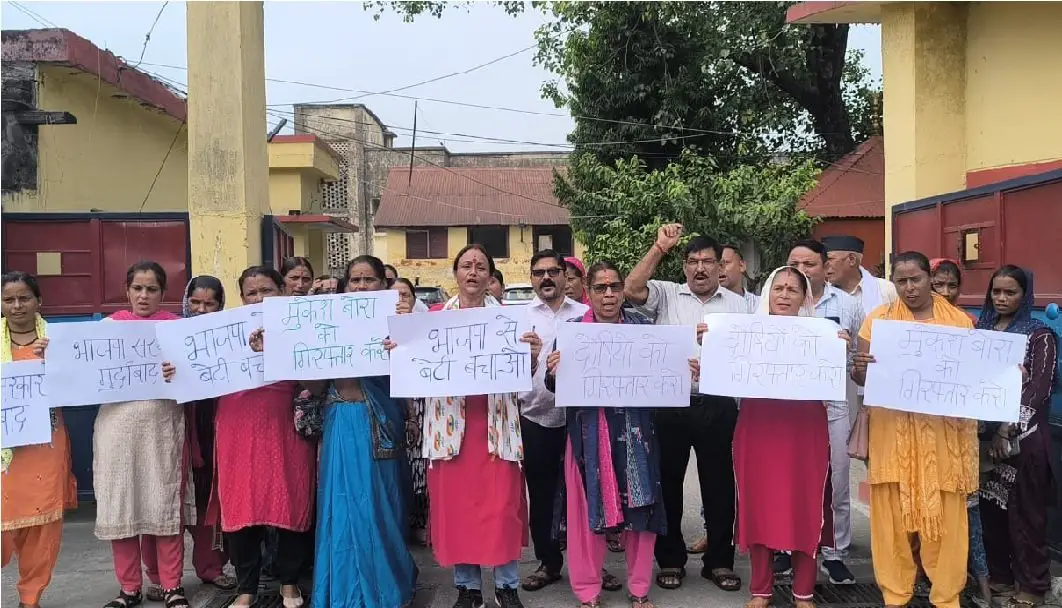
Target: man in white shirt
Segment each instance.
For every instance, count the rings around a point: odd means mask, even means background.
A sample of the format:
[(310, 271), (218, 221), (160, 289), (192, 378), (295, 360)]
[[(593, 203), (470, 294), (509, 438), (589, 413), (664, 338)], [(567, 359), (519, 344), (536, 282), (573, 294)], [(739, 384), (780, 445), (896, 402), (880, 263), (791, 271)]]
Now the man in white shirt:
[(743, 297), (748, 303), (750, 311), (755, 311), (759, 304), (759, 296), (745, 288), (745, 275), (747, 267), (742, 254), (737, 246), (728, 244), (722, 246), (721, 271), (719, 278), (719, 285)]
[[(682, 534), (683, 486), (691, 448), (696, 452), (702, 502), (705, 507), (708, 543), (701, 575), (728, 592), (740, 589), (741, 579), (733, 572), (734, 556), (733, 532), (735, 512), (735, 494), (732, 451), (733, 434), (737, 418), (737, 404), (734, 398), (695, 394), (690, 399), (691, 407), (657, 410), (656, 430), (661, 448), (661, 484), (669, 534), (657, 538), (655, 554), (660, 570), (655, 581), (664, 589), (673, 589), (681, 586), (688, 557)], [(660, 262), (678, 243), (684, 233), (681, 224), (669, 224), (659, 228), (656, 241), (627, 277), (624, 294), (634, 305), (644, 307), (657, 324), (696, 327), (708, 313), (749, 313), (750, 309), (745, 298), (719, 286), (721, 247), (712, 239), (702, 236), (693, 237), (685, 247), (683, 265), (686, 282), (681, 285), (666, 281), (650, 280)]]
[[(831, 452), (832, 508), (834, 531), (834, 546), (823, 549), (822, 571), (829, 577), (831, 583), (838, 585), (854, 584), (856, 580), (844, 562), (851, 542), (850, 493), (850, 459), (848, 455), (848, 440), (851, 428), (848, 401), (826, 401)], [(788, 264), (803, 272), (810, 280), (815, 316), (832, 320), (852, 336), (857, 336), (864, 318), (861, 302), (826, 281), (827, 250), (822, 243), (811, 239), (796, 242), (789, 253)], [(791, 570), (790, 559), (786, 553), (776, 556), (775, 569), (776, 573), (785, 573)], [(853, 338), (850, 357), (856, 352)]]
[(864, 314), (869, 315), (874, 309), (883, 304), (889, 304), (896, 301), (898, 297), (895, 287), (890, 280), (875, 277), (862, 266), (864, 246), (864, 242), (856, 236), (827, 236), (822, 238), (822, 244), (826, 247), (828, 259), (827, 268), (827, 280), (833, 285), (861, 301)]
[(556, 408), (554, 394), (546, 389), (544, 384), (546, 360), (552, 348), (559, 324), (584, 315), (590, 307), (565, 296), (566, 280), (564, 258), (554, 250), (542, 250), (531, 258), (531, 282), (536, 295), (527, 306), (528, 320), (545, 344), (531, 391), (520, 395), (521, 427), (525, 453), (523, 463), (529, 498), (530, 529), (536, 557), (541, 563), (536, 571), (524, 579), (522, 585), (525, 590), (536, 591), (560, 580), (563, 557), (560, 544), (552, 535), (554, 504), (561, 475), (566, 439), (566, 419), (564, 410)]

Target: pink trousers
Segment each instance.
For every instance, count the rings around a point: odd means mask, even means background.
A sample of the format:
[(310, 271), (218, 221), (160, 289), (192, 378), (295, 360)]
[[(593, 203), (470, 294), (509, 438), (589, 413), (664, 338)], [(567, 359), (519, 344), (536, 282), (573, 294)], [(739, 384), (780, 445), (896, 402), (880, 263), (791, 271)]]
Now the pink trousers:
[[(578, 602), (589, 602), (600, 596), (602, 591), (602, 572), (607, 552), (606, 535), (593, 533), (589, 527), (587, 502), (581, 474), (572, 456), (571, 442), (566, 446), (565, 469), (565, 482), (567, 497), (567, 543), (569, 579)], [(650, 532), (634, 532), (628, 531), (620, 535), (624, 544), (627, 569), (627, 586), (630, 594), (637, 597), (644, 597), (648, 595), (653, 566), (656, 535)]]
[(116, 576), (123, 591), (130, 594), (137, 592), (142, 588), (142, 563), (158, 573), (159, 583), (164, 589), (172, 589), (180, 586), (183, 574), (184, 548), (183, 534), (167, 536), (158, 536), (144, 535), (111, 541)]
[[(750, 590), (753, 597), (761, 597), (770, 598), (773, 592), (774, 580), (773, 563), (774, 551), (764, 545), (754, 544), (749, 547), (749, 553), (751, 565), (751, 579)], [(790, 553), (793, 567), (792, 584), (793, 596), (799, 600), (810, 600), (814, 595), (814, 590), (818, 574), (816, 557), (796, 550)]]
[[(187, 526), (187, 531), (191, 534), (193, 543), (192, 563), (196, 574), (201, 581), (209, 583), (222, 576), (224, 567), (228, 560), (228, 556), (224, 551), (213, 548), (214, 540), (214, 527), (205, 525)], [(145, 537), (142, 541), (143, 553), (142, 559), (145, 567), (146, 574), (150, 582), (156, 585), (160, 584), (158, 561), (155, 556), (155, 552), (147, 548), (149, 543), (154, 544), (154, 538)]]

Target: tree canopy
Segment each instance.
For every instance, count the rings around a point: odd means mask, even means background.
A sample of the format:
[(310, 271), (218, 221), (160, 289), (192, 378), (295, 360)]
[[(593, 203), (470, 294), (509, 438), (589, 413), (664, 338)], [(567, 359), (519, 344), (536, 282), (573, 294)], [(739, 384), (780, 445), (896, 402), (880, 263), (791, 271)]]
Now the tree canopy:
[[(814, 183), (815, 164), (834, 162), (870, 134), (877, 120), (879, 89), (869, 79), (858, 52), (848, 51), (848, 25), (789, 25), (784, 16), (792, 2), (557, 2), (495, 2), (511, 14), (538, 9), (550, 18), (536, 33), (539, 48), (535, 59), (555, 76), (543, 85), (543, 95), (570, 111), (576, 126), (568, 138), (575, 148), (568, 174), (558, 178), (556, 194), (573, 215), (572, 224), (594, 257), (609, 257), (629, 268), (624, 252), (645, 252), (660, 222), (683, 221), (688, 233), (705, 232), (723, 240), (754, 241), (769, 265), (780, 261), (772, 245), (808, 235), (813, 221), (795, 208), (800, 196)], [(459, 2), (371, 2), (379, 12), (391, 6), (408, 20), (425, 13), (439, 17)]]

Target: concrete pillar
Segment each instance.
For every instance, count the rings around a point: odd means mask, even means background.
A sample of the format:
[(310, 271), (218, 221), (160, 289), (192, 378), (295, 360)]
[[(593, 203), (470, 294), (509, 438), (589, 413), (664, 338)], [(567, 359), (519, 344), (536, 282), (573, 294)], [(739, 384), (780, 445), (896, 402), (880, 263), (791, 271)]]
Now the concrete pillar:
[(188, 185), (192, 274), (213, 274), (224, 282), (230, 294), (229, 302), (238, 302), (236, 280), (245, 267), (262, 263), (261, 236), (262, 215), (269, 213), (268, 164), (266, 134), (263, 5), (262, 1), (240, 2), (205, 1), (187, 3), (188, 101)]
[(884, 94), (883, 108), (885, 141), (886, 250), (892, 254), (892, 205), (962, 189), (965, 185), (966, 156), (966, 34), (967, 6), (961, 3), (941, 2), (913, 3), (883, 3), (882, 10), (882, 43)]

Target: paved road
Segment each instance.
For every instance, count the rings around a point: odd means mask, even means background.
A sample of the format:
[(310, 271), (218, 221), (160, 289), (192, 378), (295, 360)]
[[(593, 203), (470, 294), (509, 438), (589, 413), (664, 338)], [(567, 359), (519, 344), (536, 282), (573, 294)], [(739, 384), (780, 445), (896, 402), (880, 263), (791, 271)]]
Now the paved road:
[[(96, 540), (92, 533), (94, 510), (90, 505), (70, 515), (65, 525), (62, 553), (54, 578), (42, 601), (44, 608), (98, 608), (114, 597), (117, 590), (108, 543)], [(654, 587), (651, 596), (660, 608), (694, 608), (698, 607), (739, 608), (747, 601), (746, 591), (727, 594), (699, 576), (700, 558), (694, 556), (688, 568), (689, 575), (679, 590), (667, 591)], [(420, 583), (422, 587), (414, 604), (420, 608), (449, 608), (457, 598), (449, 571), (436, 566), (428, 550), (419, 547), (414, 553), (421, 568)], [(872, 581), (872, 572), (869, 557), (869, 531), (866, 510), (862, 505), (853, 505), (854, 545), (850, 566), (861, 580)], [(551, 608), (576, 605), (567, 580), (535, 593), (521, 592), (526, 608)], [(698, 533), (697, 515), (701, 506), (692, 462), (687, 478), (684, 529), (688, 538), (693, 539)], [(201, 586), (191, 569), (188, 558), (184, 581), (196, 608), (206, 608), (216, 597), (214, 588)], [(2, 571), (2, 601), (3, 606), (16, 606), (18, 601), (15, 586), (17, 579), (16, 565), (12, 564)], [(608, 568), (622, 579), (625, 571), (622, 554), (609, 554)], [(521, 569), (525, 575), (536, 568), (532, 550), (524, 552)], [(627, 605), (624, 591), (606, 595), (606, 601), (613, 606)], [(862, 464), (853, 464), (853, 495), (857, 495), (855, 486), (863, 476)], [(740, 558), (737, 569), (747, 582), (749, 573), (747, 560)]]

